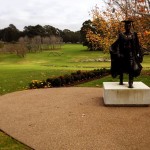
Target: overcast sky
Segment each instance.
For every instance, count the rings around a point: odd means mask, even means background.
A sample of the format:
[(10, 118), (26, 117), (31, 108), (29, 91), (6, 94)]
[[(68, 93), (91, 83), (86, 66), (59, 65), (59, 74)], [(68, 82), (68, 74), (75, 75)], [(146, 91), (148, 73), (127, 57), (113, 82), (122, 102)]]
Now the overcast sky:
[(82, 25), (82, 24), (85, 20), (90, 19), (89, 13), (91, 10), (96, 4), (100, 7), (102, 4), (102, 0), (0, 0), (0, 29), (4, 28), (9, 26), (9, 24), (14, 24), (19, 30), (23, 30), (24, 27), (30, 25), (35, 25), (39, 24), (43, 26), (46, 25), (51, 25), (62, 30), (65, 29), (69, 29), (73, 31), (81, 30), (80, 29)]

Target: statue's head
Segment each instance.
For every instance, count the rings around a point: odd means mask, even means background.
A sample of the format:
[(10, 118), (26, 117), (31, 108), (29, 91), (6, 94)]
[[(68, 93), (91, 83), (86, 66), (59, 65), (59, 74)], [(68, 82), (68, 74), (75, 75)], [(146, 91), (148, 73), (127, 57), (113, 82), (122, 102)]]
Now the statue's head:
[(124, 25), (126, 32), (130, 32), (131, 26), (133, 22), (132, 20), (123, 20), (125, 21), (121, 21), (125, 23)]

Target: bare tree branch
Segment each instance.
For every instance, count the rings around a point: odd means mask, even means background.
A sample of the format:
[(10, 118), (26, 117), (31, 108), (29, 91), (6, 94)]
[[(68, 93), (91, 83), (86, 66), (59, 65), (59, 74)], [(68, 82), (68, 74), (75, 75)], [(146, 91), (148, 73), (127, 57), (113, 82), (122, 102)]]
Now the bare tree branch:
[[(129, 1), (131, 0), (111, 0), (113, 1), (107, 0), (103, 0), (104, 3), (110, 5), (108, 6), (112, 5), (112, 7), (116, 7), (115, 6), (122, 10), (122, 11), (126, 16), (127, 18), (128, 14), (128, 11), (130, 11), (131, 15), (130, 13), (130, 17), (132, 15), (140, 15), (144, 16), (144, 15), (149, 17), (150, 15), (150, 0), (145, 0), (145, 4), (143, 1), (142, 4), (138, 5), (139, 2), (137, 0), (131, 1), (133, 0)], [(147, 10), (144, 12), (139, 12), (141, 11), (137, 8), (138, 6), (143, 7)]]

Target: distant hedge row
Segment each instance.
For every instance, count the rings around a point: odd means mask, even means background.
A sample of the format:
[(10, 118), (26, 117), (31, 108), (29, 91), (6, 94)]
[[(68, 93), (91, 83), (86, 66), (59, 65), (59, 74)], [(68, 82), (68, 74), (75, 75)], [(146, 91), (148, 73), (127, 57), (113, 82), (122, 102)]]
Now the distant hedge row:
[(71, 85), (79, 84), (79, 83), (87, 81), (95, 78), (99, 78), (107, 75), (111, 72), (109, 71), (111, 70), (103, 68), (101, 69), (96, 69), (92, 71), (80, 71), (80, 70), (76, 72), (71, 73), (70, 75), (66, 75), (53, 78), (49, 78), (45, 80), (41, 81), (37, 80), (33, 80), (30, 84), (29, 82), (29, 88), (32, 89), (40, 88), (53, 87), (72, 86)]

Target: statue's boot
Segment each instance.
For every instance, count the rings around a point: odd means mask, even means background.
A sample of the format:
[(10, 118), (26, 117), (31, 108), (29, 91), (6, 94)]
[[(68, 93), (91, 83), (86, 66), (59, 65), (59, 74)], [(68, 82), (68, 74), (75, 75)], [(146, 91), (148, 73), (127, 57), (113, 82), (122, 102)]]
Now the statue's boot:
[(129, 88), (133, 88), (133, 80), (132, 80), (130, 81), (129, 82)]
[(122, 80), (120, 83), (119, 81), (119, 85), (123, 85), (123, 84)]
[(133, 75), (131, 74), (129, 74), (129, 88), (133, 88)]
[(120, 74), (120, 80), (119, 85), (123, 85), (123, 74)]

